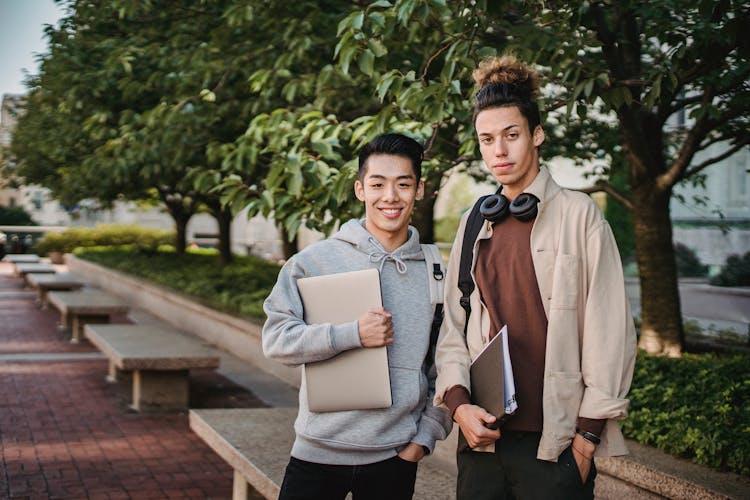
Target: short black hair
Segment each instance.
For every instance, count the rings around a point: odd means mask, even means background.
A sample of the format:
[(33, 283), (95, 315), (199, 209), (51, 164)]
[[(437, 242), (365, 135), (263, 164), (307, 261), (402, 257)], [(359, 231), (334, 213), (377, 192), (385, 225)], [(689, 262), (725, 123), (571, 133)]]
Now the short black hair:
[(366, 164), (369, 157), (374, 154), (380, 154), (401, 156), (411, 160), (412, 168), (417, 180), (421, 180), (421, 166), (424, 155), (424, 148), (419, 142), (402, 134), (396, 133), (388, 133), (379, 136), (367, 143), (359, 152), (359, 164), (358, 175), (361, 181), (365, 178)]

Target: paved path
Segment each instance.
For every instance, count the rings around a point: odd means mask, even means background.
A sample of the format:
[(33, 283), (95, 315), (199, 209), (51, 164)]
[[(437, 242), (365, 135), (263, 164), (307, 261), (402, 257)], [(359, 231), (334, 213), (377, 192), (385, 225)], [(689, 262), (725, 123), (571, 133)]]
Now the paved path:
[[(35, 293), (23, 289), (21, 280), (13, 276), (11, 264), (0, 263), (0, 498), (22, 499), (164, 499), (231, 499), (232, 469), (189, 430), (187, 414), (135, 414), (128, 410), (130, 384), (126, 380), (114, 385), (106, 383), (107, 362), (89, 343), (72, 344), (67, 341), (70, 334), (57, 329), (58, 312), (53, 309), (41, 310), (34, 304)], [(191, 407), (264, 407), (263, 402), (247, 390), (211, 370), (198, 370), (192, 373)], [(129, 322), (130, 318), (122, 316), (117, 322)]]

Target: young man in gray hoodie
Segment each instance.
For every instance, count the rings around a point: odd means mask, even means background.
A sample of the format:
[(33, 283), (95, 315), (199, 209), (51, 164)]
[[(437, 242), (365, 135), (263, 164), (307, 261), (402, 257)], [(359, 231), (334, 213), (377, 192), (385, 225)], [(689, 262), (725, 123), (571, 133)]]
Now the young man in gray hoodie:
[[(310, 412), (305, 396), (300, 398), (298, 416), (295, 423), (296, 438), (280, 493), (280, 499), (344, 499), (349, 491), (355, 499), (412, 499), (418, 461), (433, 450), (436, 440), (445, 438), (452, 427), (447, 411), (433, 406), (435, 371), (425, 366), (433, 316), (425, 257), (419, 243), (418, 231), (408, 224), (416, 201), (423, 197), (424, 186), (421, 177), (422, 145), (400, 134), (385, 134), (365, 145), (359, 153), (359, 177), (355, 184), (355, 194), (365, 205), (365, 219), (347, 221), (336, 234), (303, 250), (287, 261), (281, 270), (276, 284), (263, 306), (268, 319), (263, 329), (263, 349), (267, 357), (289, 365), (297, 365), (324, 360), (350, 349), (387, 346), (393, 405), (384, 409), (326, 412)], [(367, 269), (379, 268), (383, 307), (365, 312), (354, 322), (343, 324), (306, 324), (303, 320), (303, 308), (296, 282), (299, 278)]]

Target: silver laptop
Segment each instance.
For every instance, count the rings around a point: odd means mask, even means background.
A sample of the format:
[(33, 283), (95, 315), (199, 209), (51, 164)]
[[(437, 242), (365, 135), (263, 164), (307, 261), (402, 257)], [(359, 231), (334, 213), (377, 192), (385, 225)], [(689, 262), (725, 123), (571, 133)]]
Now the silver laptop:
[[(343, 352), (327, 360), (306, 364), (303, 369), (303, 378), (310, 410), (316, 412), (385, 408), (390, 407), (392, 403), (386, 346), (376, 348), (358, 348)], [(302, 278), (297, 283), (304, 308), (304, 319), (307, 324), (318, 324), (325, 323), (340, 324), (357, 320), (362, 313), (370, 309), (382, 307), (379, 272), (376, 268), (365, 270)]]

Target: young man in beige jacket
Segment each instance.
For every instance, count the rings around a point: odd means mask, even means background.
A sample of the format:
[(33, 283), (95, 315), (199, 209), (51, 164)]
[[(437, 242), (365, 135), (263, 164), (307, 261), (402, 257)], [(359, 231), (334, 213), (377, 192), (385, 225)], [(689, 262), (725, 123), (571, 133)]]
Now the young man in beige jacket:
[[(483, 62), (474, 76), (479, 88), (475, 103), (474, 122), (484, 163), (502, 187), (500, 192), (482, 203), (483, 224), (473, 246), (471, 273), (475, 287), (469, 298), (471, 314), (460, 305), (461, 293), (457, 285), (461, 249), (468, 216), (463, 218), (454, 243), (447, 274), (444, 320), (436, 352), (437, 376), (435, 404), (448, 406), (468, 448), (459, 447), (457, 499), (543, 498), (592, 498), (596, 472), (592, 457), (626, 454), (624, 439), (615, 421), (625, 417), (634, 364), (636, 339), (618, 251), (612, 232), (595, 203), (585, 194), (560, 188), (540, 164), (538, 149), (545, 139), (535, 98), (539, 91), (535, 72), (509, 56)], [(504, 324), (508, 327), (509, 349), (516, 383), (518, 410), (497, 429), (492, 429), (496, 417), (471, 402), (470, 363)]]

